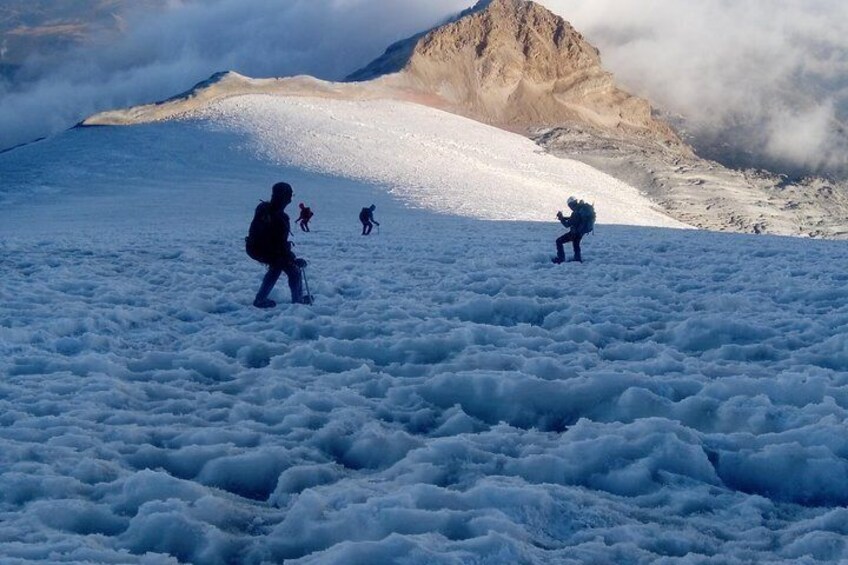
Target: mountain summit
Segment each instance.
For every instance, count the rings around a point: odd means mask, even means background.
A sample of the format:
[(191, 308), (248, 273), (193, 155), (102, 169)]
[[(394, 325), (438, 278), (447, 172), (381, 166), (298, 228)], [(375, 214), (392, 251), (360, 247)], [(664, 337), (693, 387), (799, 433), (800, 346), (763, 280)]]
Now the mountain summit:
[(378, 80), (435, 97), (444, 108), (487, 123), (511, 129), (568, 124), (588, 125), (598, 129), (648, 137), (667, 144), (683, 145), (667, 124), (653, 118), (650, 103), (617, 87), (611, 74), (603, 69), (599, 52), (565, 20), (534, 2), (523, 0), (492, 0), (479, 3), (454, 21), (391, 46), (385, 54), (363, 69), (351, 75), (350, 80), (374, 79), (383, 74)]

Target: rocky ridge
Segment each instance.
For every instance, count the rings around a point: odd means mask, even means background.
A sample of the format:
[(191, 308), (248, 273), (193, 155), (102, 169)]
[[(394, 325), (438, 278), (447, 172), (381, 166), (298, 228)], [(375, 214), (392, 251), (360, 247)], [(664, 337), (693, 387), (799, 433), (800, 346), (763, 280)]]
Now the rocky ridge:
[(683, 153), (672, 148), (661, 148), (632, 137), (608, 135), (574, 126), (535, 130), (529, 135), (548, 152), (557, 156), (578, 160), (605, 172), (640, 190), (672, 217), (695, 227), (718, 231), (815, 237), (834, 239), (848, 239), (848, 182), (822, 178), (809, 178), (792, 181), (781, 175), (755, 169), (735, 170), (691, 153)]

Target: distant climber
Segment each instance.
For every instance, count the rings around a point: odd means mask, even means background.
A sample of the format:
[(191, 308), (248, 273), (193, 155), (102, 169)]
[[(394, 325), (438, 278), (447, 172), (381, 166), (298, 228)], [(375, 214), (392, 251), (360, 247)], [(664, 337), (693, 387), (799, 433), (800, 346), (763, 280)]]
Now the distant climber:
[(359, 215), (359, 219), (363, 226), (362, 235), (369, 235), (373, 229), (373, 225), (380, 226), (380, 223), (374, 220), (373, 213), (376, 207), (373, 203), (370, 207), (366, 207), (362, 209)]
[(567, 219), (561, 211), (557, 211), (557, 219), (570, 230), (556, 240), (557, 256), (551, 259), (553, 263), (558, 264), (565, 262), (564, 243), (571, 241), (573, 246), (574, 256), (571, 261), (582, 262), (582, 258), (580, 244), (582, 237), (594, 229), (595, 213), (593, 206), (572, 196), (566, 201), (572, 212)]
[(277, 304), (268, 297), (282, 272), (286, 272), (291, 293), (292, 303), (311, 303), (311, 297), (303, 294), (301, 269), (305, 268), (307, 264), (304, 259), (297, 258), (291, 249), (292, 245), (288, 240), (290, 233), (290, 220), (284, 209), (292, 201), (293, 189), (288, 183), (279, 182), (272, 186), (272, 197), (270, 202), (262, 201), (256, 208), (246, 242), (246, 251), (249, 256), (267, 266), (267, 271), (253, 303), (257, 308), (272, 308)]
[(309, 225), (308, 225), (310, 220), (314, 215), (311, 209), (301, 202), (299, 205), (300, 211), (299, 216), (296, 221), (300, 226), (301, 230), (305, 232), (310, 232)]

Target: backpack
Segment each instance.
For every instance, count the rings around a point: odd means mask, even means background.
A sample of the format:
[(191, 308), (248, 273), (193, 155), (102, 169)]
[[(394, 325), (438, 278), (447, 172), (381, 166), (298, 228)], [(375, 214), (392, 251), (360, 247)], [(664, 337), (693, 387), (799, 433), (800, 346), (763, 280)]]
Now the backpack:
[(578, 231), (580, 235), (585, 235), (593, 231), (596, 218), (594, 207), (592, 205), (581, 200), (579, 201), (575, 211), (581, 219), (581, 222)]
[(274, 235), (272, 212), (270, 203), (262, 200), (256, 208), (253, 220), (250, 225), (248, 236), (245, 239), (245, 245), (248, 256), (257, 261), (263, 263), (269, 263), (273, 254), (274, 244), (273, 234)]
[(303, 210), (302, 215), (305, 221), (306, 220), (310, 220), (314, 214), (313, 213), (309, 207), (305, 207)]

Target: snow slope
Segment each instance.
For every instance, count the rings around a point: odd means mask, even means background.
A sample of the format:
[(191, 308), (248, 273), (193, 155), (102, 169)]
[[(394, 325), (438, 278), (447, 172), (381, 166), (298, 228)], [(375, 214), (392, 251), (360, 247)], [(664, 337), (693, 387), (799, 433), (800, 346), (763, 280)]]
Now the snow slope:
[(603, 208), (602, 223), (675, 227), (684, 225), (664, 215), (635, 189), (582, 163), (550, 156), (528, 139), (475, 121), (413, 103), (387, 100), (340, 100), (321, 98), (248, 95), (230, 98), (198, 110), (195, 114), (249, 135), (259, 153), (278, 163), (388, 186), (390, 192), (408, 204), (440, 212), (483, 219), (506, 220), (549, 220), (572, 193)]
[[(208, 111), (207, 119), (122, 128), (83, 128), (0, 156), (0, 562), (134, 563), (332, 563), (807, 562), (848, 560), (848, 298), (845, 243), (721, 234), (609, 223), (669, 225), (626, 187), (585, 167), (535, 154), (530, 142), (436, 114), (418, 116), (408, 107), (261, 98), (237, 99)], [(316, 212), (312, 234), (295, 233), (296, 251), (311, 261), (308, 273), (317, 304), (260, 311), (249, 306), (262, 273), (240, 247), (255, 203), (283, 178)], [(597, 200), (602, 226), (584, 242), (585, 264), (554, 266), (548, 260), (562, 227), (554, 222), (492, 220), (520, 214), (523, 220), (548, 219), (571, 191)], [(358, 209), (374, 201), (381, 231), (367, 238), (359, 237)]]

